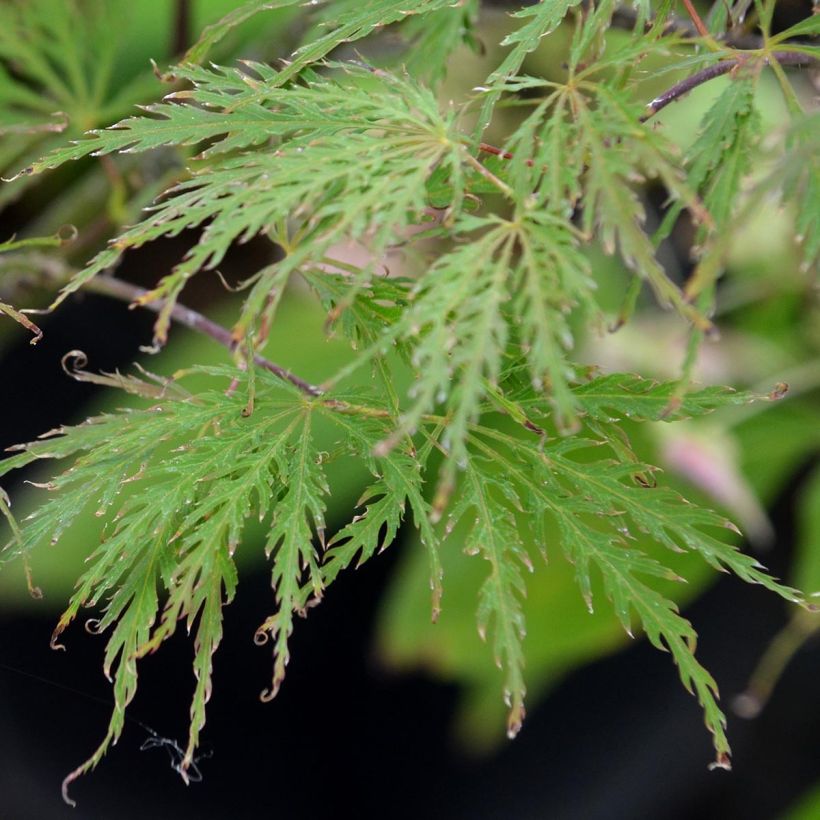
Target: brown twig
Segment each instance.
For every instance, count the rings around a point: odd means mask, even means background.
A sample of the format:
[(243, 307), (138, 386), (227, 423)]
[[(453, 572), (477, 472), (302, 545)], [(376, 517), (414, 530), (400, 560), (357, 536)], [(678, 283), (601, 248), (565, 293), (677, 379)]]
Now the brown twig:
[[(190, 308), (175, 302), (170, 314), (173, 320), (186, 327), (207, 336), (232, 351), (236, 348), (236, 343), (229, 330)], [(144, 289), (108, 275), (103, 275), (92, 279), (83, 286), (85, 290), (133, 304), (149, 292)], [(324, 393), (320, 388), (302, 379), (287, 369), (257, 354), (254, 358), (254, 364), (288, 382), (310, 397), (319, 397)], [(165, 300), (161, 299), (141, 306), (155, 313), (159, 313), (165, 307)]]
[[(640, 122), (645, 122), (667, 106), (695, 88), (709, 81), (732, 71), (748, 60), (744, 55), (735, 58), (722, 61), (701, 70), (679, 82), (647, 104), (647, 113), (640, 118)], [(816, 58), (808, 55), (792, 52), (774, 52), (765, 59), (767, 63), (773, 58), (780, 64), (793, 66), (808, 65), (816, 62)]]
[[(487, 153), (505, 159), (509, 160), (514, 158), (514, 155), (497, 147), (487, 143), (481, 142), (478, 147), (480, 152)], [(527, 159), (526, 163), (529, 167), (533, 166), (533, 159)]]

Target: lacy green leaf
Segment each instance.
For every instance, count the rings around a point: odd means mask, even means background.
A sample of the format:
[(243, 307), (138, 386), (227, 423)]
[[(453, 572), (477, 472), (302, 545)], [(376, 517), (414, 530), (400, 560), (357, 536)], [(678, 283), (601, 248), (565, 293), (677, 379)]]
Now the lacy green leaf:
[(526, 21), (502, 40), (501, 46), (513, 46), (502, 62), (487, 79), (488, 90), (481, 109), (476, 130), (480, 135), (489, 123), (495, 106), (502, 93), (503, 84), (519, 72), (527, 55), (536, 49), (543, 38), (551, 33), (562, 21), (570, 9), (579, 4), (580, 0), (541, 0), (541, 2), (523, 8), (511, 15), (516, 19), (522, 19)]
[[(465, 153), (451, 115), (442, 115), (433, 94), (409, 80), (373, 76), (365, 70), (348, 66), (340, 78), (329, 80), (313, 77), (306, 84), (281, 87), (281, 74), (255, 63), (247, 71), (190, 69), (186, 76), (197, 84), (191, 92), (181, 92), (180, 103), (155, 106), (150, 113), (162, 115), (132, 118), (44, 161), (36, 170), (62, 163), (80, 153), (145, 150), (173, 142), (189, 145), (210, 137), (218, 140), (209, 150), (210, 162), (166, 193), (147, 219), (122, 233), (112, 246), (102, 251), (62, 290), (55, 305), (99, 273), (114, 265), (126, 249), (206, 224), (199, 242), (143, 301), (166, 299), (156, 327), (157, 342), (165, 341), (172, 305), (188, 280), (200, 270), (216, 268), (232, 243), (293, 221), (278, 239), (291, 251), (283, 262), (258, 273), (236, 331), (239, 337), (264, 314), (269, 323), (278, 300), (269, 299), (272, 291), (280, 294), (292, 271), (321, 259), (332, 243), (366, 234), (376, 256), (404, 226), (420, 219), (426, 206), (426, 182), (434, 167), (447, 166), (452, 180), (459, 180)], [(279, 146), (264, 151), (234, 155), (234, 149), (274, 139)], [(217, 93), (211, 87), (224, 81), (228, 85)]]

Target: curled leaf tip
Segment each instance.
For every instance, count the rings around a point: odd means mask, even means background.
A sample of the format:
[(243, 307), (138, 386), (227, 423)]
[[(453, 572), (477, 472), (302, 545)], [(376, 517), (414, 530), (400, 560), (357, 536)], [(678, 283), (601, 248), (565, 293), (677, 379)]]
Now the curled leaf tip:
[(275, 685), (270, 688), (263, 689), (260, 693), (259, 700), (263, 703), (268, 703), (272, 701), (276, 696), (279, 688), (278, 685)]
[(63, 625), (59, 624), (52, 634), (49, 645), (52, 650), (61, 651), (66, 651), (66, 646), (59, 642), (59, 637), (64, 629)]
[(77, 348), (68, 352), (62, 357), (61, 362), (62, 368), (66, 374), (73, 378), (77, 378), (79, 374), (88, 364), (88, 359), (86, 354)]
[(266, 644), (269, 640), (269, 635), (268, 631), (263, 628), (259, 628), (254, 634), (253, 639), (254, 643), (258, 646), (262, 646)]
[(79, 235), (77, 227), (72, 224), (64, 224), (56, 232), (55, 237), (59, 242), (61, 246), (73, 243)]
[(69, 796), (69, 785), (76, 779), (78, 775), (76, 772), (73, 772), (65, 778), (62, 783), (61, 792), (63, 801), (69, 806), (75, 809), (78, 803)]

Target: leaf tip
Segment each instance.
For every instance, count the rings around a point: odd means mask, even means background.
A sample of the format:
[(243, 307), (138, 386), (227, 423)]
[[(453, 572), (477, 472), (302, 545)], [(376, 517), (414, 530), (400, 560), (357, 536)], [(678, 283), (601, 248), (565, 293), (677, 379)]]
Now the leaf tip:
[(708, 765), (709, 772), (717, 769), (721, 769), (727, 771), (731, 771), (732, 768), (729, 753), (725, 751), (722, 751), (718, 753), (714, 762)]
[(0, 177), (3, 182), (12, 182), (24, 176), (32, 176), (35, 172), (34, 166), (29, 166), (24, 168), (12, 176), (8, 178), (4, 177)]
[(778, 382), (767, 396), (770, 401), (776, 401), (781, 399), (789, 392), (789, 384), (785, 382)]

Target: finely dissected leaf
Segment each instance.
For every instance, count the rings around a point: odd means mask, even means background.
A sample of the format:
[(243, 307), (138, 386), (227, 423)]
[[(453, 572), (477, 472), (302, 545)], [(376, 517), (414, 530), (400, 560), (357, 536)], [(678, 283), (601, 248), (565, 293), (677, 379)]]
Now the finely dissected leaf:
[[(367, 462), (378, 480), (366, 489), (357, 506), (366, 508), (330, 540), (322, 572), (327, 583), (333, 581), (341, 570), (350, 565), (358, 558), (357, 567), (391, 544), (397, 534), (409, 504), (422, 546), (428, 551), (433, 620), (438, 617), (442, 592), (442, 573), (439, 555), (439, 539), (431, 524), (432, 509), (422, 493), (422, 470), (432, 444), (432, 438), (419, 452), (407, 453), (399, 446), (380, 458), (374, 459), (373, 453), (393, 428), (388, 418), (379, 419), (366, 415), (359, 417), (354, 413), (331, 413), (333, 421), (345, 434), (357, 454)], [(404, 445), (413, 443), (408, 439)]]
[(707, 217), (682, 179), (679, 171), (669, 155), (670, 148), (659, 136), (636, 125), (638, 118), (636, 109), (627, 96), (601, 84), (596, 87), (596, 107), (592, 108), (581, 96), (575, 95), (578, 134), (585, 147), (587, 167), (583, 186), (584, 228), (589, 234), (594, 234), (608, 252), (618, 251), (625, 263), (650, 284), (661, 304), (671, 306), (701, 329), (710, 329), (711, 323), (699, 314), (667, 275), (656, 258), (654, 245), (643, 229), (646, 210), (629, 183), (636, 173), (636, 167), (662, 180), (672, 196), (689, 205), (698, 219)]
[(701, 124), (699, 137), (688, 152), (689, 184), (701, 194), (715, 224), (719, 229), (725, 227), (737, 204), (740, 186), (750, 166), (752, 155), (752, 142), (760, 132), (760, 118), (754, 107), (754, 98), (757, 86), (757, 72), (746, 71), (733, 78), (705, 115)]
[(489, 88), (483, 103), (476, 130), (480, 134), (489, 124), (493, 110), (502, 92), (503, 84), (519, 72), (527, 55), (536, 49), (542, 38), (552, 32), (562, 21), (569, 10), (578, 4), (581, 0), (543, 0), (533, 5), (523, 8), (511, 15), (515, 18), (527, 21), (505, 38), (500, 45), (512, 45), (513, 47), (500, 65), (490, 76), (487, 81)]
[(663, 577), (676, 577), (667, 568), (628, 547), (629, 527), (633, 526), (674, 550), (682, 548), (698, 552), (715, 569), (729, 568), (749, 582), (761, 583), (792, 601), (800, 598), (797, 592), (776, 582), (762, 571), (757, 561), (705, 533), (704, 527), (726, 527), (725, 520), (711, 512), (691, 506), (669, 490), (628, 485), (624, 480), (634, 472), (634, 464), (600, 461), (591, 464), (577, 462), (570, 457), (576, 450), (599, 443), (570, 438), (543, 448), (483, 427), (472, 442), (485, 457), (493, 461), (509, 481), (518, 484), (519, 506), (536, 519), (544, 514), (556, 518), (563, 537), (561, 546), (575, 565), (578, 584), (591, 607), (590, 564), (595, 563), (603, 576), (605, 587), (622, 622), (629, 630), (630, 610), (634, 610), (653, 644), (670, 648), (684, 683), (690, 690), (694, 688), (703, 706), (708, 727), (714, 736), (718, 764), (728, 765), (728, 746), (724, 731), (724, 719), (716, 702), (714, 681), (694, 658), (694, 633), (671, 604), (634, 577), (635, 572)]
[[(99, 103), (109, 81), (117, 46), (117, 29), (111, 25), (112, 3), (87, 4), (82, 13), (74, 1), (50, 2), (46, 0), (12, 0), (0, 7), (0, 70), (3, 78), (0, 110), (4, 117), (13, 116), (24, 117), (32, 124), (60, 124), (54, 116), (57, 111), (63, 111), (63, 129), (68, 115)], [(107, 37), (100, 36), (100, 28), (110, 26)], [(7, 73), (5, 66), (13, 67), (13, 73)]]
[(476, 419), (488, 392), (501, 376), (513, 326), (521, 338), (532, 384), (544, 391), (556, 410), (559, 426), (565, 429), (574, 424), (575, 403), (568, 385), (572, 374), (566, 364), (565, 351), (573, 343), (565, 315), (579, 303), (595, 311), (586, 259), (577, 250), (577, 233), (566, 220), (549, 213), (525, 212), (512, 222), (495, 218), (465, 217), (456, 227), (468, 241), (438, 258), (411, 294), (412, 304), (382, 339), (401, 339), (412, 348), (412, 363), (418, 378), (411, 390), (412, 406), (403, 414), (399, 430), (385, 443), (391, 445), (402, 435), (415, 430), (422, 416), (438, 404), (447, 404), (448, 424), (442, 440), (452, 457), (449, 467), (466, 459), (465, 441), (468, 424)]
[(274, 643), (274, 670), (271, 688), (262, 693), (262, 699), (267, 700), (275, 696), (283, 680), (289, 659), (287, 643), (293, 628), (293, 615), (303, 613), (310, 602), (321, 598), (324, 585), (319, 567), (319, 560), (313, 546), (314, 532), (324, 545), (324, 498), (328, 490), (322, 466), (311, 439), (311, 411), (305, 410), (295, 424), (296, 444), (284, 456), (277, 459), (278, 477), (285, 489), (278, 501), (265, 548), (267, 556), (274, 556), (272, 584), (276, 592), (278, 609), (256, 632), (257, 643), (265, 643), (269, 634)]
[(302, 275), (316, 292), (332, 321), (340, 328), (356, 349), (373, 345), (397, 322), (410, 300), (410, 293), (415, 281), (398, 277), (374, 276), (362, 284), (350, 299), (350, 276), (361, 278), (362, 268), (347, 265), (339, 260), (327, 260), (329, 268), (346, 268), (346, 274), (331, 273), (327, 270), (303, 270)]
[[(58, 302), (100, 272), (113, 265), (125, 249), (206, 224), (199, 243), (144, 301), (167, 298), (156, 327), (158, 341), (164, 341), (173, 302), (190, 277), (200, 270), (217, 267), (233, 241), (244, 241), (263, 231), (274, 231), (291, 220), (290, 235), (280, 237), (291, 253), (279, 264), (261, 272), (249, 296), (236, 333), (240, 337), (263, 312), (269, 322), (277, 301), (270, 294), (281, 293), (290, 273), (311, 262), (319, 262), (333, 242), (365, 235), (375, 255), (401, 233), (403, 227), (420, 219), (426, 205), (426, 181), (435, 166), (448, 166), (452, 180), (459, 180), (465, 151), (454, 128), (452, 116), (441, 116), (434, 95), (409, 81), (371, 74), (351, 66), (335, 81), (312, 77), (305, 86), (280, 87), (277, 71), (254, 63), (252, 76), (241, 71), (189, 69), (186, 76), (196, 83), (194, 90), (175, 96), (182, 101), (150, 109), (164, 117), (133, 118), (74, 146), (74, 151), (145, 150), (171, 142), (191, 143), (226, 135), (209, 148), (209, 157), (276, 137), (288, 138), (286, 147), (213, 160), (201, 171), (173, 188), (145, 221), (124, 232), (111, 247), (103, 251), (62, 290)], [(69, 158), (65, 151), (36, 168), (49, 167)]]
[[(221, 607), (232, 599), (237, 582), (232, 557), (251, 510), (273, 517), (265, 549), (272, 559), (277, 611), (258, 629), (258, 643), (273, 636), (275, 653), (273, 685), (263, 698), (275, 695), (289, 659), (287, 644), (295, 619), (357, 555), (364, 561), (396, 536), (407, 502), (431, 554), (434, 588), (439, 582), (436, 536), (430, 525), (431, 508), (421, 494), (421, 469), (442, 431), (442, 422), (419, 419), (430, 430), (420, 453), (398, 447), (374, 459), (379, 443), (395, 423), (389, 411), (347, 397), (309, 400), (279, 393), (268, 383), (257, 391), (253, 416), (242, 415), (243, 400), (217, 391), (162, 402), (150, 409), (100, 417), (29, 445), (0, 465), (0, 475), (38, 459), (77, 456), (73, 466), (46, 485), (54, 497), (37, 511), (6, 550), (6, 558), (27, 553), (37, 542), (56, 539), (91, 498), (111, 523), (55, 632), (55, 640), (83, 606), (107, 601), (93, 631), (111, 631), (104, 668), (114, 681), (115, 709), (105, 740), (73, 777), (94, 766), (122, 730), (125, 709), (137, 690), (137, 658), (157, 648), (174, 630), (181, 617), (197, 629), (191, 735), (181, 771), (192, 761), (210, 692), (211, 658), (221, 639)], [(667, 568), (628, 546), (630, 526), (673, 550), (693, 550), (716, 569), (728, 568), (749, 582), (760, 583), (794, 601), (798, 594), (767, 576), (756, 561), (708, 534), (707, 529), (730, 526), (721, 516), (692, 506), (671, 491), (630, 484), (635, 471), (652, 469), (629, 460), (578, 461), (574, 453), (603, 442), (575, 437), (544, 443), (464, 422), (466, 459), (451, 520), (476, 514), (467, 548), (482, 553), (491, 565), (490, 575), (480, 592), (479, 625), (482, 635), (492, 628), (494, 651), (505, 672), (512, 734), (523, 718), (523, 622), (520, 598), (526, 588), (518, 565), (530, 566), (517, 529), (523, 525), (540, 532), (538, 520), (547, 515), (558, 521), (564, 551), (572, 558), (582, 593), (591, 604), (590, 568), (597, 565), (619, 618), (628, 629), (632, 610), (653, 642), (672, 650), (685, 684), (698, 692), (723, 765), (728, 751), (711, 679), (692, 656), (694, 632), (670, 604), (634, 575), (676, 577)], [(321, 458), (311, 438), (312, 417), (317, 411), (329, 417), (378, 477), (366, 496), (367, 511), (333, 538), (324, 568), (313, 546), (314, 535), (323, 538), (326, 486)], [(684, 412), (700, 413), (722, 399), (712, 390), (705, 396), (694, 395)], [(597, 406), (590, 398), (589, 415), (604, 412), (614, 401), (607, 394)], [(125, 484), (135, 484), (136, 492), (120, 503), (118, 495)], [(639, 404), (642, 392), (658, 399), (648, 387), (626, 402)], [(211, 375), (228, 377), (231, 369), (210, 368)], [(165, 589), (165, 609), (160, 617), (160, 589)], [(604, 378), (598, 392), (613, 391)]]
[(582, 207), (582, 226), (587, 237), (596, 239), (609, 254), (618, 251), (625, 264), (650, 285), (663, 305), (671, 306), (701, 329), (710, 328), (710, 322), (696, 311), (658, 262), (653, 242), (644, 230), (645, 208), (633, 185), (643, 174), (660, 179), (673, 198), (688, 206), (698, 220), (709, 220), (708, 214), (684, 179), (675, 161), (675, 150), (664, 138), (639, 124), (640, 109), (625, 91), (604, 82), (581, 81), (576, 85), (560, 85), (545, 81), (526, 80), (507, 84), (507, 90), (543, 88), (546, 94), (506, 144), (514, 157), (510, 169), (516, 191), (532, 191), (534, 201), (557, 209), (556, 203), (562, 203), (570, 215), (578, 204)]
[[(155, 341), (163, 344), (173, 314), (205, 327), (174, 303), (193, 275), (219, 266), (232, 246), (263, 234), (282, 251), (277, 262), (248, 273), (246, 300), (232, 332), (214, 331), (250, 369), (198, 368), (213, 386), (192, 395), (171, 380), (71, 371), (78, 380), (125, 390), (153, 403), (48, 433), (0, 462), (0, 476), (42, 459), (72, 459), (66, 470), (43, 484), (50, 498), (19, 527), (0, 489), (0, 513), (12, 530), (0, 560), (25, 559), (36, 544), (56, 541), (91, 504), (105, 527), (54, 633), (54, 644), (84, 606), (99, 608), (88, 629), (108, 634), (103, 668), (114, 685), (114, 709), (104, 742), (67, 782), (94, 766), (123, 730), (125, 710), (138, 690), (138, 661), (173, 635), (182, 620), (195, 637), (190, 732), (179, 772), (191, 767), (206, 717), (215, 653), (223, 638), (222, 607), (233, 600), (238, 580), (234, 558), (252, 514), (268, 524), (263, 548), (272, 563), (273, 611), (255, 637), (273, 644), (272, 698), (284, 680), (293, 625), (347, 567), (364, 563), (393, 542), (410, 518), (427, 550), (435, 619), (442, 594), (441, 543), (458, 524), (468, 553), (483, 556), (490, 571), (478, 586), (478, 626), (502, 668), (512, 736), (524, 717), (524, 600), (531, 543), (543, 552), (561, 546), (588, 607), (604, 596), (628, 633), (638, 624), (656, 647), (671, 651), (684, 685), (698, 696), (722, 766), (730, 754), (714, 681), (695, 658), (695, 630), (657, 586), (682, 579), (646, 543), (689, 554), (798, 603), (800, 594), (770, 577), (758, 562), (722, 539), (734, 526), (655, 483), (653, 467), (639, 460), (618, 421), (675, 421), (756, 398), (724, 388), (691, 389), (620, 373), (601, 376), (572, 362), (574, 314), (599, 314), (585, 243), (598, 241), (701, 332), (712, 324), (689, 300), (712, 285), (741, 192), (752, 171), (750, 153), (761, 131), (753, 101), (757, 73), (766, 58), (752, 49), (708, 114), (685, 162), (670, 142), (646, 124), (636, 68), (648, 56), (665, 60), (662, 71), (695, 70), (725, 53), (672, 55), (682, 39), (663, 30), (671, 4), (639, 1), (634, 33), (619, 44), (607, 34), (616, 0), (603, 0), (577, 16), (562, 83), (520, 76), (522, 63), (578, 2), (545, 0), (515, 12), (518, 27), (502, 44), (511, 48), (487, 82), (474, 138), (459, 129), (470, 103), (445, 105), (415, 78), (441, 79), (449, 53), (471, 38), (478, 0), (253, 1), (238, 7), (206, 32), (168, 77), (186, 85), (117, 124), (50, 152), (22, 172), (31, 175), (83, 157), (178, 149), (173, 186), (67, 284), (56, 303), (119, 261), (125, 250), (197, 230), (195, 246), (138, 302), (159, 302)], [(0, 163), (29, 155), (34, 140), (65, 127), (77, 133), (120, 116), (141, 85), (114, 92), (113, 2), (91, 3), (81, 38), (71, 25), (82, 0), (11, 2), (0, 8), (0, 135), (12, 145)], [(327, 310), (327, 325), (363, 350), (334, 379), (302, 392), (274, 381), (258, 356), (286, 287), (297, 273)], [(239, 69), (199, 65), (213, 44), (259, 12), (303, 6), (308, 35), (288, 62), (245, 62)], [(785, 202), (794, 203), (808, 267), (820, 254), (815, 116), (800, 116), (795, 99), (776, 180)], [(684, 207), (692, 213), (707, 263), (682, 292), (658, 262), (657, 245)], [(349, 523), (325, 541), (328, 461), (352, 458), (373, 476)], [(396, 76), (366, 64), (346, 46), (396, 23), (391, 31), (413, 43), (408, 72)], [(528, 111), (501, 148), (477, 142), (502, 95)], [(651, 238), (640, 183), (657, 178), (671, 200), (666, 224)], [(333, 392), (367, 363), (380, 390)], [(331, 452), (319, 451), (319, 427), (334, 427), (340, 443)], [(743, 15), (741, 3), (712, 17), (716, 28)], [(0, 311), (36, 331), (22, 313), (2, 302)], [(55, 240), (4, 241), (4, 252)], [(131, 177), (113, 180), (112, 211)], [(760, 27), (768, 36), (773, 5), (759, 9)], [(342, 249), (354, 241), (364, 260), (354, 264)], [(415, 382), (406, 398), (400, 383), (409, 366)], [(437, 492), (426, 494), (425, 483), (438, 472)], [(336, 50), (347, 62), (327, 61)]]
[[(210, 695), (211, 657), (221, 639), (221, 607), (232, 599), (237, 584), (232, 555), (241, 539), (247, 517), (255, 509), (261, 517), (274, 513), (267, 548), (273, 562), (276, 598), (280, 608), (276, 616), (285, 625), (277, 641), (277, 675), (284, 669), (289, 619), (306, 604), (306, 589), (316, 595), (322, 590), (311, 525), (321, 534), (325, 483), (310, 432), (311, 409), (299, 398), (272, 394), (270, 388), (256, 398), (256, 411), (250, 419), (241, 415), (242, 401), (217, 391), (182, 400), (167, 400), (151, 408), (95, 418), (78, 427), (55, 430), (56, 437), (33, 443), (0, 464), (2, 473), (38, 459), (77, 456), (73, 466), (46, 485), (53, 497), (26, 521), (23, 533), (6, 547), (5, 559), (26, 554), (43, 540), (54, 542), (88, 503), (98, 503), (98, 514), (108, 521), (101, 546), (90, 557), (90, 564), (55, 631), (54, 641), (75, 617), (81, 606), (103, 606), (102, 616), (91, 624), (95, 633), (111, 630), (105, 656), (105, 672), (114, 682), (115, 709), (104, 741), (77, 775), (93, 767), (123, 729), (124, 711), (137, 689), (137, 658), (155, 649), (174, 632), (179, 619), (186, 618), (189, 630), (196, 624), (195, 688), (190, 738), (182, 771), (190, 764), (205, 718), (205, 705)], [(125, 501), (117, 500), (126, 484), (135, 484)], [(165, 604), (159, 625), (160, 588), (164, 590)], [(307, 566), (309, 584), (301, 582)], [(214, 373), (227, 375), (232, 371), (216, 369)]]
[(477, 416), (484, 393), (484, 379), (495, 380), (501, 372), (502, 358), (508, 337), (507, 326), (502, 313), (502, 304), (510, 298), (506, 282), (514, 251), (515, 232), (508, 223), (469, 218), (464, 227), (489, 228), (486, 232), (437, 260), (419, 286), (411, 308), (404, 315), (398, 330), (404, 338), (420, 336), (414, 345), (413, 364), (420, 376), (411, 391), (413, 406), (403, 417), (402, 426), (391, 441), (397, 441), (400, 434), (415, 430), (422, 416), (436, 404), (446, 400), (453, 414), (443, 440), (454, 460), (463, 461), (466, 455), (464, 442), (468, 423)]
[(519, 331), (526, 358), (530, 366), (531, 383), (541, 389), (548, 386), (558, 428), (563, 431), (571, 430), (576, 422), (575, 418), (577, 403), (568, 387), (572, 375), (566, 360), (566, 353), (572, 346), (572, 334), (566, 317), (577, 306), (585, 308), (591, 321), (599, 311), (592, 295), (595, 288), (585, 259), (577, 249), (578, 241), (567, 221), (544, 212), (534, 212), (519, 235), (521, 261), (515, 272), (520, 276), (514, 310), (519, 319)]
[[(758, 72), (752, 69), (732, 78), (728, 86), (704, 116), (698, 138), (688, 152), (689, 183), (701, 196), (712, 218), (714, 239), (710, 242), (708, 232), (702, 228), (698, 233), (699, 242), (703, 245), (701, 262), (687, 284), (686, 292), (690, 301), (707, 290), (720, 273), (731, 219), (737, 211), (741, 186), (751, 167), (754, 144), (760, 132), (760, 117), (754, 106)], [(657, 237), (665, 236), (672, 228), (682, 208), (677, 204), (668, 211)]]
[[(79, 0), (11, 0), (0, 5), (0, 137), (3, 141), (0, 153), (0, 169), (32, 160), (32, 154), (47, 152), (64, 143), (65, 137), (53, 136), (64, 131), (73, 136), (122, 116), (129, 107), (153, 94), (157, 82), (146, 65), (146, 71), (125, 81), (117, 73), (118, 51), (129, 27), (127, 21), (130, 11), (112, 0), (100, 0), (90, 3)], [(20, 185), (3, 189), (0, 200), (5, 201), (21, 192)]]
[(716, 754), (716, 766), (730, 768), (730, 748), (725, 733), (726, 720), (717, 703), (718, 690), (714, 679), (700, 664), (694, 656), (697, 636), (691, 624), (679, 614), (676, 605), (637, 578), (638, 574), (662, 577), (671, 577), (661, 565), (639, 552), (630, 549), (618, 539), (599, 535), (594, 542), (589, 540), (596, 533), (578, 528), (570, 529), (570, 522), (563, 518), (560, 523), (564, 539), (564, 548), (576, 566), (588, 568), (590, 562), (595, 562), (603, 577), (604, 588), (621, 623), (630, 634), (631, 611), (634, 611), (650, 642), (657, 648), (671, 653), (678, 668), (681, 679), (688, 691), (695, 694), (704, 711), (705, 724), (713, 736)]
[[(674, 421), (701, 416), (724, 407), (745, 405), (757, 400), (767, 400), (750, 393), (720, 386), (694, 387), (680, 397), (680, 383), (676, 381), (659, 382), (629, 373), (614, 373), (595, 377), (571, 386), (573, 400), (581, 416), (600, 422), (612, 422), (625, 419), (633, 421)], [(520, 370), (508, 374), (503, 385), (509, 399), (527, 412), (544, 410), (544, 397), (535, 393)]]
[(479, 591), (479, 605), (477, 615), (479, 633), (484, 640), (492, 629), (492, 644), (497, 665), (505, 671), (504, 698), (510, 710), (507, 723), (509, 737), (514, 737), (520, 729), (525, 715), (524, 700), (526, 689), (523, 676), (524, 662), (523, 641), (526, 631), (520, 598), (527, 592), (520, 565), (532, 570), (531, 562), (523, 546), (514, 514), (504, 500), (514, 496), (514, 490), (504, 478), (494, 477), (492, 471), (481, 470), (481, 459), (474, 457), (468, 465), (460, 496), (454, 505), (447, 526), (452, 527), (464, 516), (475, 515), (474, 524), (465, 541), (465, 551), (469, 554), (481, 554), (490, 565), (490, 574)]
[(385, 26), (402, 21), (414, 15), (427, 15), (453, 5), (452, 0), (378, 0), (374, 2), (347, 4), (336, 11), (333, 3), (327, 5), (330, 13), (327, 25), (329, 32), (310, 41), (295, 51), (291, 56), (291, 60), (283, 70), (281, 80), (283, 82), (294, 78), (306, 67), (322, 59), (340, 44), (354, 42)]

